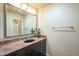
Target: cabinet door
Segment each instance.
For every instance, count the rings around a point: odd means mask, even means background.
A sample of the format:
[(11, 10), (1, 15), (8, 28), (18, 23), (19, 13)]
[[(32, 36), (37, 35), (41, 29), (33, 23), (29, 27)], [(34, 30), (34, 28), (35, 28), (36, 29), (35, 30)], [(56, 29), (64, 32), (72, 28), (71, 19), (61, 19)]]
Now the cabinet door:
[(25, 48), (23, 48), (21, 49), (16, 51), (5, 56), (25, 56)]
[(27, 47), (26, 48), (26, 56), (45, 56), (46, 54), (46, 40), (41, 40), (43, 41), (38, 42)]
[(25, 48), (25, 56), (31, 56), (32, 48), (31, 49), (32, 46), (31, 45)]
[(42, 56), (46, 55), (46, 40), (43, 40), (35, 44), (35, 51), (38, 52), (38, 55), (42, 55)]
[(41, 41), (38, 45), (40, 45), (40, 47), (38, 47), (42, 53), (46, 54), (46, 40)]

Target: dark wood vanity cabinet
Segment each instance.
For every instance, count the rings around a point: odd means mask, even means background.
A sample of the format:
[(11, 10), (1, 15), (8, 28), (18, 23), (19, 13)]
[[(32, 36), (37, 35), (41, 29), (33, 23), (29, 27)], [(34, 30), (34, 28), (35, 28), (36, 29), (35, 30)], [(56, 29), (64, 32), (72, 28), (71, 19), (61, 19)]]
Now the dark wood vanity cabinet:
[(28, 46), (18, 50), (14, 52), (7, 55), (8, 56), (45, 56), (46, 54), (46, 39), (43, 40), (38, 42), (37, 42)]
[(20, 49), (7, 55), (5, 56), (25, 56), (25, 48), (21, 48), (23, 49)]
[(30, 56), (45, 56), (46, 54), (46, 40), (43, 40), (41, 41), (31, 45), (27, 48), (26, 49), (26, 57), (27, 55)]

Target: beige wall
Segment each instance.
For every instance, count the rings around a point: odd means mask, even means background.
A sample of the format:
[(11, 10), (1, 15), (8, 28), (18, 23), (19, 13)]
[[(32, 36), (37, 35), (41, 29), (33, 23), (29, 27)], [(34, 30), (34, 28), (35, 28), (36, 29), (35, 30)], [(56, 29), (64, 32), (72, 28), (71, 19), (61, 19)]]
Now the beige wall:
[[(60, 55), (69, 55), (67, 56), (72, 55), (79, 55), (79, 4), (66, 4), (68, 3), (60, 4), (54, 4), (56, 3), (53, 4), (39, 10), (39, 27), (41, 28), (42, 32), (42, 34), (47, 35), (48, 39), (47, 40), (47, 53), (50, 55), (57, 55), (55, 56)], [(54, 26), (55, 28), (55, 26), (59, 27), (63, 26), (63, 27), (67, 26), (65, 27), (70, 26), (74, 26), (76, 32), (53, 32), (52, 27)]]

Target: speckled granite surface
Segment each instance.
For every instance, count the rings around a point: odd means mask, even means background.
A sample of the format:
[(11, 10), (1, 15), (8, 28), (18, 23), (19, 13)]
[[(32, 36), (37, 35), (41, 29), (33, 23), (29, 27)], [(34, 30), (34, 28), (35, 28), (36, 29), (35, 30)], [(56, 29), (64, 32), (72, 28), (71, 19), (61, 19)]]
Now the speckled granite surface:
[(15, 41), (10, 43), (5, 44), (1, 44), (0, 47), (0, 56), (3, 56), (13, 52), (20, 49), (28, 46), (32, 44), (36, 43), (45, 39), (47, 38), (45, 37), (36, 38), (38, 37), (33, 37), (31, 38), (35, 40), (35, 41), (27, 43), (24, 43), (24, 40)]

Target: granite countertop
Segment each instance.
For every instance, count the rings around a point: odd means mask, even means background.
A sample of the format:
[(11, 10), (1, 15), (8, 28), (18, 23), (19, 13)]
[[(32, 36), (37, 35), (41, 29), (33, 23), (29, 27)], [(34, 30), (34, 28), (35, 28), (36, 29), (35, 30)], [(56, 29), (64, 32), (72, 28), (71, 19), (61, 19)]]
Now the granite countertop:
[(38, 38), (36, 37), (31, 38), (35, 40), (36, 41), (25, 43), (24, 40), (15, 41), (13, 42), (1, 45), (0, 46), (0, 56), (4, 56), (13, 52), (20, 49), (28, 46), (35, 43), (43, 40), (47, 38), (46, 37), (42, 37)]

